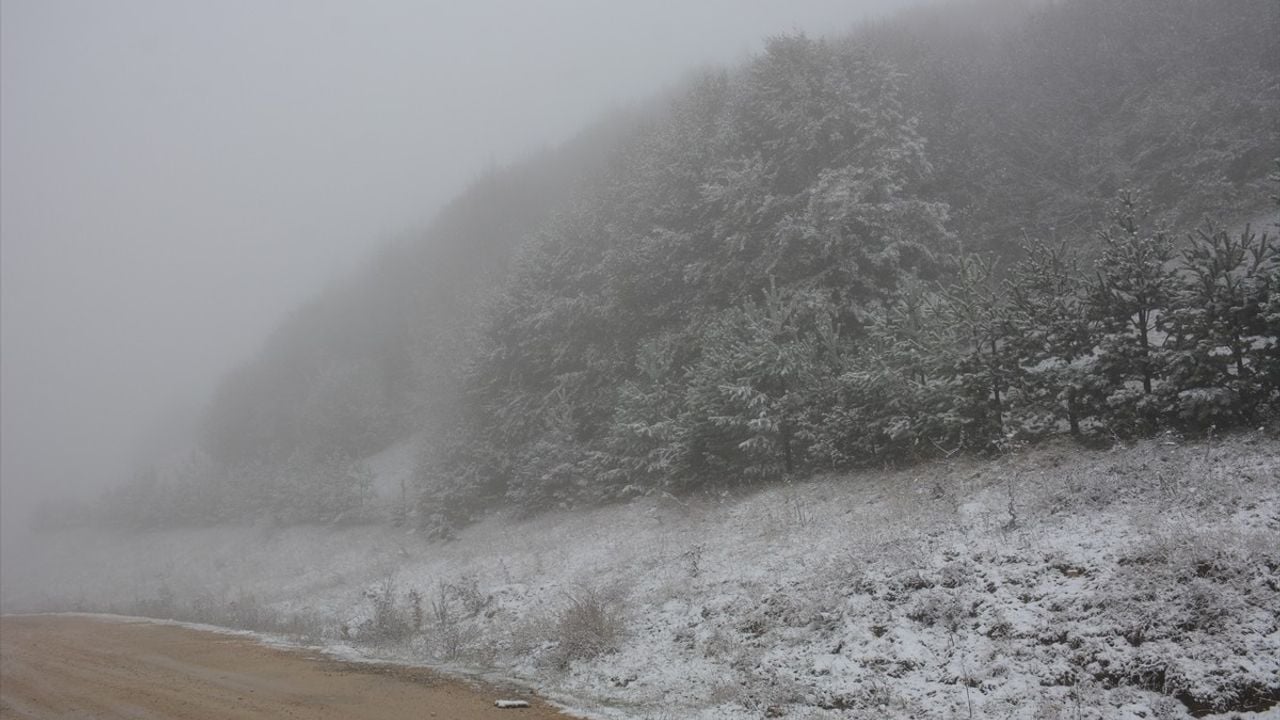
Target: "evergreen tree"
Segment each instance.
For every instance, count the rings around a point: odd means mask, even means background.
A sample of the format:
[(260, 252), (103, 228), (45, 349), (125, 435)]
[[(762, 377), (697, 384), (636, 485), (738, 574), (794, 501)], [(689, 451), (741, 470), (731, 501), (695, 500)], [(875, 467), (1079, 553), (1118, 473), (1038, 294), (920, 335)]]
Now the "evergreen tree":
[(937, 307), (944, 325), (952, 337), (949, 346), (942, 349), (950, 355), (947, 371), (956, 391), (953, 399), (957, 416), (963, 418), (966, 428), (965, 445), (982, 449), (1001, 440), (1005, 434), (1005, 413), (1015, 362), (1009, 346), (1009, 311), (1003, 289), (998, 280), (994, 260), (969, 255), (958, 259), (956, 279), (942, 288)]
[(635, 377), (625, 382), (619, 389), (617, 410), (602, 449), (601, 480), (617, 494), (624, 495), (650, 488), (667, 488), (692, 477), (689, 467), (689, 428), (680, 421), (684, 402), (686, 372), (679, 362), (683, 338), (664, 335), (646, 341), (638, 350)]
[(1095, 329), (1087, 316), (1087, 300), (1075, 257), (1064, 242), (1056, 245), (1029, 239), (1022, 247), (1023, 258), (1013, 269), (1007, 287), (1010, 304), (1010, 345), (1018, 363), (1016, 381), (1019, 391), (1017, 430), (1021, 433), (1036, 436), (1057, 432), (1059, 422), (1065, 420), (1073, 437), (1082, 437), (1082, 421), (1099, 411), (1099, 388), (1095, 376)]
[(1170, 326), (1175, 340), (1171, 361), (1171, 382), (1178, 390), (1178, 409), (1183, 420), (1197, 427), (1229, 423), (1235, 415), (1251, 421), (1256, 405), (1266, 401), (1277, 380), (1268, 375), (1268, 355), (1274, 352), (1275, 336), (1268, 331), (1266, 311), (1272, 283), (1280, 266), (1280, 247), (1265, 233), (1259, 235), (1248, 226), (1236, 235), (1207, 222), (1191, 237), (1182, 257), (1183, 273)]
[(707, 198), (728, 219), (743, 218), (718, 232), (730, 283), (750, 293), (775, 282), (782, 286), (805, 281), (832, 291), (834, 299), (851, 307), (891, 290), (905, 271), (931, 272), (937, 247), (945, 237), (946, 206), (920, 198), (913, 190), (932, 173), (915, 122), (900, 104), (896, 78), (892, 71), (859, 48), (838, 49), (824, 42), (797, 35), (772, 38), (763, 55), (748, 69), (735, 118), (743, 146), (726, 167), (722, 182), (708, 183)]
[(828, 296), (817, 292), (791, 292), (772, 288), (760, 299), (726, 311), (711, 321), (701, 336), (701, 357), (689, 370), (681, 421), (689, 438), (690, 468), (695, 473), (706, 471), (721, 475), (736, 470), (750, 477), (794, 473), (804, 460), (805, 441), (797, 433), (808, 416), (824, 404), (819, 391), (825, 378), (832, 377), (839, 361), (834, 313)]
[(917, 278), (907, 277), (893, 296), (867, 308), (862, 317), (863, 334), (844, 354), (842, 372), (832, 381), (834, 401), (821, 415), (819, 424), (810, 430), (815, 439), (813, 453), (832, 467), (899, 461), (932, 454), (937, 447), (959, 445), (965, 426), (951, 399), (955, 387), (946, 363), (956, 342), (939, 309), (941, 301), (937, 291)]
[(1124, 191), (1120, 195), (1112, 226), (1097, 233), (1103, 248), (1089, 292), (1089, 313), (1099, 323), (1098, 368), (1108, 385), (1106, 401), (1117, 428), (1127, 431), (1153, 427), (1167, 406), (1157, 392), (1169, 390), (1158, 385), (1165, 369), (1164, 333), (1167, 312), (1177, 284), (1177, 274), (1173, 264), (1173, 246), (1165, 231), (1144, 226), (1145, 214), (1132, 192)]

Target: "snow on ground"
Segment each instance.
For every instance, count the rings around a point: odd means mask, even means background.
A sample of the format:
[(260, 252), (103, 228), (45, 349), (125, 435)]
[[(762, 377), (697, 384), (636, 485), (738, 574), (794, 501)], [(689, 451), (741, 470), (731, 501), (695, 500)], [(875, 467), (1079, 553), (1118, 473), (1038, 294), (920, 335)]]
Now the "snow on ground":
[(1280, 698), (1280, 449), (1273, 436), (1253, 433), (1200, 444), (1166, 438), (1096, 453), (1057, 443), (994, 460), (965, 459), (899, 470), (852, 473), (737, 495), (651, 498), (589, 511), (548, 514), (521, 522), (495, 516), (440, 544), (388, 527), (219, 528), (101, 537), (80, 533), (46, 538), (30, 573), (1, 587), (5, 609), (87, 609), (155, 615), (271, 630), (379, 657), (499, 674), (529, 682), (551, 697), (607, 718), (1156, 718), (1277, 716)]

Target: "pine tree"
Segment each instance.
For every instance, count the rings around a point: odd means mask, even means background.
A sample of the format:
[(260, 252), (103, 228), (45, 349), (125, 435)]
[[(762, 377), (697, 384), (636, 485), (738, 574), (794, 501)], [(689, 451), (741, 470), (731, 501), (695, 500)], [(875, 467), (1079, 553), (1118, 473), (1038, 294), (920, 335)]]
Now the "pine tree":
[(901, 107), (895, 73), (856, 47), (843, 50), (800, 36), (775, 37), (763, 57), (754, 64), (745, 94), (749, 99), (743, 136), (774, 151), (763, 154), (764, 172), (770, 180), (767, 198), (785, 198), (757, 267), (783, 282), (810, 280), (833, 292), (839, 301), (852, 304), (884, 296), (906, 272), (933, 273), (937, 246), (945, 237), (946, 205), (923, 200), (911, 191), (932, 173), (914, 120)]
[(687, 427), (692, 471), (726, 472), (736, 469), (754, 477), (793, 473), (803, 461), (804, 441), (797, 433), (808, 415), (817, 411), (823, 403), (819, 389), (824, 378), (833, 377), (838, 357), (834, 312), (828, 295), (814, 292), (791, 292), (772, 288), (762, 298), (724, 312), (710, 323), (701, 337), (701, 357), (689, 370), (681, 422)]
[(1165, 231), (1144, 225), (1146, 214), (1132, 192), (1124, 191), (1120, 195), (1112, 226), (1097, 233), (1103, 248), (1089, 292), (1089, 313), (1099, 324), (1098, 368), (1108, 384), (1107, 403), (1114, 421), (1125, 431), (1154, 426), (1166, 406), (1157, 391), (1168, 390), (1157, 385), (1165, 370), (1164, 325), (1177, 282), (1172, 243)]
[(618, 495), (623, 496), (653, 488), (672, 488), (678, 480), (688, 480), (688, 454), (687, 427), (679, 421), (685, 394), (685, 369), (679, 362), (681, 338), (665, 335), (645, 341), (637, 353), (636, 377), (623, 383), (618, 392), (617, 410), (601, 451), (602, 471), (600, 480)]
[(1094, 375), (1095, 330), (1086, 313), (1086, 296), (1074, 255), (1064, 242), (1056, 245), (1028, 239), (1021, 247), (1023, 258), (1014, 268), (1006, 287), (1010, 303), (1010, 345), (1017, 359), (1019, 432), (1035, 436), (1057, 432), (1058, 421), (1065, 420), (1071, 434), (1080, 438), (1082, 421), (1097, 411), (1097, 385)]
[(1230, 422), (1237, 415), (1246, 420), (1252, 419), (1256, 404), (1265, 400), (1275, 380), (1264, 375), (1267, 348), (1276, 341), (1267, 337), (1266, 312), (1271, 281), (1280, 267), (1280, 246), (1266, 234), (1259, 235), (1248, 226), (1236, 235), (1207, 222), (1189, 240), (1189, 245), (1182, 255), (1183, 272), (1171, 324), (1175, 345), (1171, 366), (1171, 382), (1178, 390), (1179, 412), (1184, 420), (1199, 427)]
[(958, 414), (953, 399), (958, 386), (949, 371), (951, 354), (957, 342), (940, 307), (942, 302), (935, 287), (914, 277), (905, 278), (894, 295), (867, 308), (862, 315), (862, 333), (842, 357), (842, 371), (833, 381), (835, 401), (822, 415), (818, 426), (810, 430), (815, 439), (813, 452), (833, 467), (900, 461), (932, 454), (937, 447), (956, 447), (964, 442), (967, 421)]
[(966, 420), (967, 443), (981, 448), (1000, 440), (1005, 436), (1005, 414), (1014, 362), (1009, 345), (1009, 310), (1003, 287), (998, 282), (995, 261), (970, 255), (958, 259), (956, 279), (942, 288), (938, 310), (952, 338), (947, 371), (958, 391), (954, 399), (957, 414)]

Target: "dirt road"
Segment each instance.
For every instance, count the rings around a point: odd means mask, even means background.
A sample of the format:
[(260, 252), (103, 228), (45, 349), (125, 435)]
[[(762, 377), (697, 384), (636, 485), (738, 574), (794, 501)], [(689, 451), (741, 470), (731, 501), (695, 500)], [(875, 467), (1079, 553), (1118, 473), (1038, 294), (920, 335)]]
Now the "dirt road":
[[(306, 653), (269, 648), (249, 639), (171, 626), (70, 616), (12, 616), (0, 618), (0, 718), (110, 718), (194, 720), (205, 719), (308, 718), (450, 720), (567, 720), (566, 716), (520, 691), (473, 687), (419, 669), (345, 663)], [(493, 700), (512, 696), (533, 702), (531, 709), (496, 709)]]

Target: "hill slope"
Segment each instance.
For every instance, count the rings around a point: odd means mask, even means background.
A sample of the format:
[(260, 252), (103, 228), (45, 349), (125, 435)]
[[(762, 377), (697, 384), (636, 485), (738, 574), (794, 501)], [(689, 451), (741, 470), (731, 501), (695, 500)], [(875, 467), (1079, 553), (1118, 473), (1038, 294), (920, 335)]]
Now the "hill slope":
[(10, 572), (3, 588), (6, 611), (37, 607), (141, 613), (273, 630), (341, 650), (524, 678), (548, 694), (601, 718), (857, 717), (1124, 718), (1248, 717), (1280, 703), (1280, 447), (1275, 437), (1252, 433), (1211, 442), (1185, 443), (1172, 436), (1099, 453), (1053, 444), (988, 462), (956, 460), (906, 470), (834, 476), (744, 495), (649, 499), (585, 512), (553, 513), (522, 522), (498, 515), (463, 531), (454, 543), (427, 543), (418, 535), (375, 526), (222, 528), (101, 536), (73, 532), (49, 537), (24, 572)]

